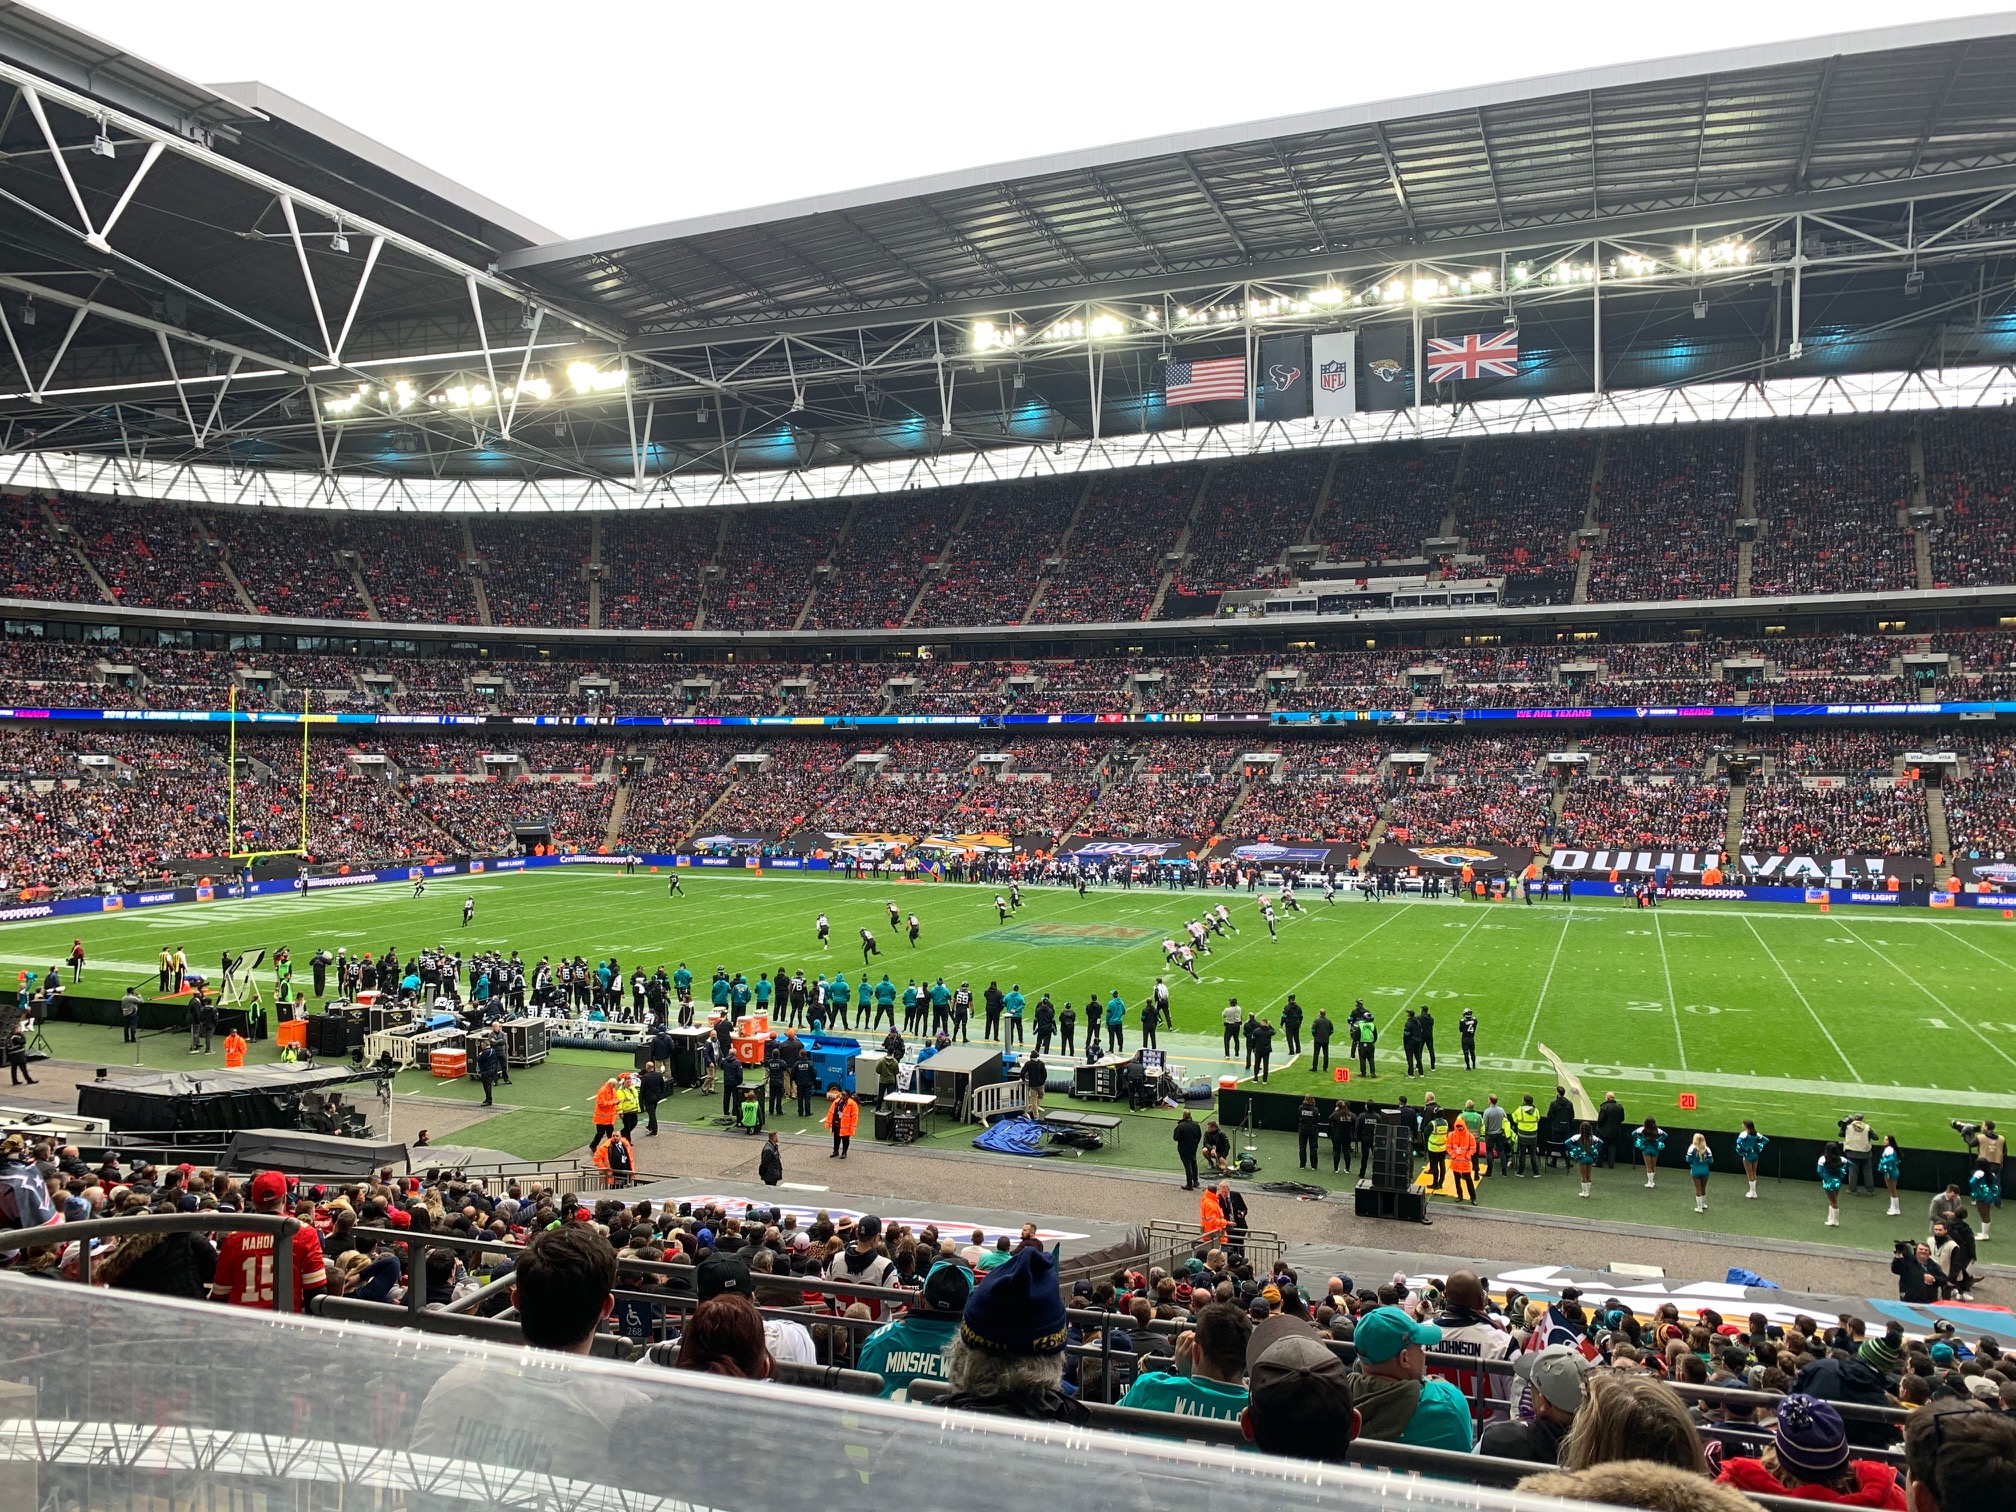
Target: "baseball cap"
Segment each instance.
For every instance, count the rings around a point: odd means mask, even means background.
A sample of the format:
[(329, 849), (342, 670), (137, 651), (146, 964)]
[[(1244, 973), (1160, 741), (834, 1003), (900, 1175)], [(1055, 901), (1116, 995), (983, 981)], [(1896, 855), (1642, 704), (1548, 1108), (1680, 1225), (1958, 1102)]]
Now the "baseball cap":
[(257, 1174), (250, 1184), (249, 1195), (251, 1202), (258, 1203), (285, 1199), (288, 1191), (288, 1181), (283, 1173), (269, 1170)]
[(736, 1256), (716, 1256), (701, 1263), (696, 1271), (696, 1289), (699, 1300), (704, 1301), (723, 1293), (733, 1293), (746, 1296), (751, 1292), (751, 1274), (746, 1263)]
[(1249, 1374), (1249, 1402), (1257, 1445), (1266, 1451), (1270, 1446), (1295, 1444), (1305, 1447), (1297, 1452), (1314, 1459), (1343, 1462), (1349, 1443), (1348, 1427), (1355, 1404), (1350, 1371), (1334, 1351), (1308, 1334), (1294, 1333), (1275, 1341), (1254, 1361)]
[(953, 1261), (941, 1259), (932, 1265), (921, 1289), (921, 1298), (928, 1310), (940, 1314), (961, 1315), (973, 1288), (973, 1277), (965, 1267)]
[(1394, 1359), (1409, 1345), (1433, 1346), (1442, 1340), (1442, 1331), (1434, 1325), (1418, 1323), (1398, 1307), (1388, 1305), (1373, 1309), (1357, 1320), (1353, 1338), (1359, 1357), (1369, 1363), (1380, 1364)]
[(1521, 1354), (1513, 1362), (1514, 1375), (1529, 1385), (1557, 1409), (1570, 1413), (1577, 1411), (1581, 1403), (1585, 1377), (1591, 1373), (1593, 1366), (1580, 1351), (1566, 1345), (1552, 1345), (1538, 1351)]
[(874, 1239), (882, 1233), (883, 1224), (879, 1216), (869, 1214), (862, 1217), (856, 1226), (856, 1239)]

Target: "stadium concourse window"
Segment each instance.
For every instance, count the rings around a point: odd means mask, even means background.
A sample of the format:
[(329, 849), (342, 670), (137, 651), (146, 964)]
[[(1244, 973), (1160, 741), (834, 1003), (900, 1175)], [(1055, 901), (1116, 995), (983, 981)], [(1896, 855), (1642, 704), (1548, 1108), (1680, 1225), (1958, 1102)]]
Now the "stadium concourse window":
[[(149, 1504), (172, 1485), (178, 1498), (292, 1504), (334, 1498), (349, 1504), (492, 1508), (504, 1497), (582, 1512), (672, 1512), (699, 1507), (805, 1512), (860, 1505), (863, 1467), (871, 1467), (878, 1505), (943, 1506), (948, 1484), (1013, 1484), (1018, 1500), (1099, 1512), (1210, 1504), (1275, 1508), (1283, 1512), (1370, 1512), (1393, 1505), (1391, 1474), (1186, 1444), (1177, 1437), (1131, 1437), (847, 1396), (843, 1412), (826, 1392), (561, 1354), (0, 1277), (0, 1324), (10, 1335), (69, 1340), (117, 1339), (117, 1347), (10, 1350), (0, 1376), (34, 1406), (0, 1420), (0, 1447), (18, 1474), (65, 1506)], [(1406, 1505), (1422, 1512), (1513, 1512), (1515, 1497), (1462, 1482), (1404, 1479)], [(667, 1446), (707, 1444), (704, 1466)]]

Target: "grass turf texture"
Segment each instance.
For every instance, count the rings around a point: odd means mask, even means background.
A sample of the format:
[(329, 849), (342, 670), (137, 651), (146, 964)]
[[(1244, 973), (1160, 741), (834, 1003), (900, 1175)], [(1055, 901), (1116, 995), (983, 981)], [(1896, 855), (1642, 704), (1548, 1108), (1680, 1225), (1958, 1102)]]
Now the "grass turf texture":
[[(883, 940), (869, 976), (1001, 982), (1083, 1005), (1118, 988), (1129, 1003), (1128, 1045), (1136, 1043), (1135, 1006), (1159, 972), (1171, 982), (1177, 1028), (1162, 1043), (1193, 1076), (1242, 1071), (1219, 1057), (1218, 1015), (1229, 993), (1275, 1016), (1287, 991), (1338, 1021), (1361, 996), (1381, 1017), (1380, 1077), (1347, 1088), (1385, 1098), (1433, 1090), (1445, 1105), (1532, 1092), (1544, 1104), (1555, 1080), (1536, 1048), (1543, 1043), (1578, 1068), (1592, 1097), (1614, 1090), (1634, 1119), (1651, 1112), (1679, 1132), (1755, 1118), (1765, 1133), (1829, 1136), (1842, 1113), (1858, 1109), (1906, 1145), (1948, 1146), (1947, 1120), (2016, 1110), (2016, 926), (1992, 916), (1677, 903), (1649, 913), (1602, 900), (1570, 906), (1312, 899), (1273, 942), (1248, 895), (1025, 889), (1023, 910), (1001, 926), (988, 887), (682, 872), (689, 896), (666, 898), (664, 877), (583, 870), (438, 882), (419, 900), (397, 885), (0, 926), (0, 966), (46, 970), (81, 936), (89, 957), (83, 992), (114, 997), (131, 981), (151, 993), (160, 946), (180, 946), (195, 965), (212, 968), (222, 948), (291, 947), (303, 988), (314, 949), (518, 948), (529, 960), (563, 952), (653, 968), (685, 961), (702, 984), (717, 964), (752, 973), (786, 966), (862, 978), (855, 930), (867, 925)], [(560, 1051), (549, 1065), (521, 1073), (505, 1099), (523, 1107), (455, 1137), (530, 1153), (553, 1154), (563, 1134), (527, 1116), (583, 1115), (608, 1058)], [(1222, 895), (1241, 931), (1200, 961), (1201, 984), (1162, 970), (1160, 939)], [(1405, 1007), (1433, 1005), (1441, 1065), (1424, 1080), (1403, 1078), (1399, 1026)], [(52, 1025), (56, 1054), (120, 1064), (134, 1059), (113, 1030)], [(1305, 1056), (1292, 1061), (1278, 1036), (1271, 1090), (1336, 1095), (1330, 1075), (1309, 1071)], [(1466, 1007), (1478, 1014), (1480, 1070), (1462, 1071), (1455, 1022)], [(141, 1061), (161, 1068), (193, 1064), (178, 1035), (145, 1041)], [(887, 900), (923, 919), (923, 944), (915, 951), (885, 927)], [(460, 1099), (481, 1090), (406, 1074), (399, 1092)], [(1157, 1133), (1106, 1156), (1157, 1167), (1168, 1158)], [(834, 947), (819, 951), (811, 921), (823, 909), (833, 919)], [(477, 897), (476, 921), (460, 926), (461, 898)], [(269, 1041), (252, 1047), (252, 1063), (274, 1057)], [(1698, 1097), (1695, 1113), (1677, 1110), (1681, 1091)], [(1292, 1169), (1292, 1141), (1269, 1174)]]

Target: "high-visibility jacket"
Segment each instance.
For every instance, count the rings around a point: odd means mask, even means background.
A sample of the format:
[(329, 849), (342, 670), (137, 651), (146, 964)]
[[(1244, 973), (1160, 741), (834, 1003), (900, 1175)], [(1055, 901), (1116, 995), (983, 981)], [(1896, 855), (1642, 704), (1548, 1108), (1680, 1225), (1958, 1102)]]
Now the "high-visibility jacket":
[(247, 1041), (234, 1030), (224, 1041), (225, 1068), (243, 1068), (247, 1049)]
[(829, 1105), (824, 1123), (829, 1131), (835, 1130), (837, 1117), (837, 1132), (844, 1137), (854, 1136), (858, 1125), (859, 1103), (850, 1097), (833, 1100)]
[(640, 1094), (637, 1087), (626, 1082), (617, 1088), (616, 1099), (616, 1110), (618, 1114), (639, 1112), (641, 1108)]
[(1427, 1150), (1431, 1155), (1445, 1152), (1448, 1144), (1449, 1130), (1446, 1124), (1438, 1120), (1430, 1124), (1427, 1136)]
[[(1467, 1173), (1473, 1170), (1473, 1157), (1477, 1148), (1477, 1137), (1461, 1119), (1448, 1128), (1445, 1144), (1451, 1171)], [(1434, 1150), (1434, 1141), (1431, 1135), (1430, 1148)]]
[(1509, 1110), (1509, 1119), (1519, 1137), (1523, 1139), (1537, 1137), (1540, 1121), (1540, 1114), (1538, 1109), (1530, 1103), (1523, 1103)]
[(601, 1142), (596, 1148), (593, 1158), (594, 1165), (604, 1174), (605, 1180), (612, 1180), (615, 1173), (627, 1175), (635, 1170), (632, 1145), (620, 1135), (616, 1134)]
[(619, 1091), (615, 1080), (611, 1079), (596, 1092), (594, 1103), (594, 1122), (599, 1125), (610, 1125), (616, 1123), (619, 1104)]
[(1207, 1186), (1202, 1193), (1200, 1200), (1200, 1228), (1204, 1241), (1208, 1243), (1222, 1242), (1227, 1232), (1227, 1225), (1222, 1206), (1215, 1191)]

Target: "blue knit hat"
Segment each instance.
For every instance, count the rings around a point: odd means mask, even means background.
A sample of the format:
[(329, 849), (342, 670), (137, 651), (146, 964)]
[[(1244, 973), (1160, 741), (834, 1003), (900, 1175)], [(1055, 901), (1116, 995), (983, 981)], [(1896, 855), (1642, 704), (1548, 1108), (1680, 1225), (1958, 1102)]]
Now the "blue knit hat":
[(1066, 1307), (1057, 1282), (1055, 1261), (1048, 1252), (1034, 1247), (1019, 1250), (977, 1283), (965, 1306), (959, 1335), (969, 1347), (1000, 1357), (1022, 1357), (1060, 1353), (1066, 1344)]

